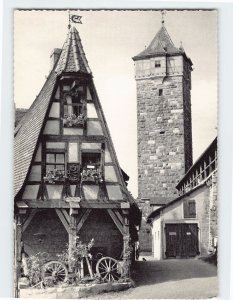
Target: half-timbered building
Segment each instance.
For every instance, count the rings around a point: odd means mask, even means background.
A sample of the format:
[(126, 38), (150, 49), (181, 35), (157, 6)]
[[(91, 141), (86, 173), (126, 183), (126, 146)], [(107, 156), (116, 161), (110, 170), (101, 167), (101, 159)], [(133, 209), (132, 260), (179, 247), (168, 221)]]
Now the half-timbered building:
[(78, 31), (75, 27), (71, 27), (62, 49), (55, 49), (51, 55), (52, 68), (39, 94), (28, 110), (19, 122), (15, 130), (15, 169), (14, 173), (15, 181), (15, 246), (17, 264), (20, 265), (22, 248), (27, 255), (33, 255), (39, 252), (47, 252), (48, 259), (53, 259), (66, 248), (67, 244), (71, 245), (77, 235), (84, 242), (88, 242), (93, 238), (95, 242), (93, 249), (106, 255), (118, 259), (124, 255), (128, 245), (137, 239), (136, 225), (140, 223), (140, 213), (131, 195), (126, 188), (126, 181), (130, 178), (120, 168), (109, 131), (93, 80), (92, 73), (84, 52)]

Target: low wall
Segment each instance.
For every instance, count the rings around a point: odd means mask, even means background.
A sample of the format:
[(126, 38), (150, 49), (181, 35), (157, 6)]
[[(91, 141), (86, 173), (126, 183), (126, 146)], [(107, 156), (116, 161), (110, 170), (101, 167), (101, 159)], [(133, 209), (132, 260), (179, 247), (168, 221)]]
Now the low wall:
[(20, 290), (20, 298), (34, 298), (55, 299), (71, 299), (84, 298), (90, 295), (96, 295), (101, 293), (110, 292), (114, 291), (115, 292), (124, 290), (134, 286), (132, 282), (128, 282), (126, 283), (112, 283), (94, 284), (90, 284), (82, 286), (56, 287), (58, 288), (35, 289), (29, 288)]

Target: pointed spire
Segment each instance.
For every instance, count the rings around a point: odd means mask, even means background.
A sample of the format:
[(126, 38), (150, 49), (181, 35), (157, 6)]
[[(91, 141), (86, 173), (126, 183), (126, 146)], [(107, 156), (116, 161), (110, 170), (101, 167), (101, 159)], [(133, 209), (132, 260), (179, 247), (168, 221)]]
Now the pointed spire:
[(67, 36), (66, 40), (63, 46), (62, 51), (57, 64), (55, 71), (58, 75), (59, 74), (63, 72), (80, 72), (84, 73), (91, 74), (91, 70), (88, 64), (88, 62), (85, 55), (79, 34), (76, 28), (74, 27), (70, 27)]
[(181, 53), (181, 51), (177, 48), (176, 48), (171, 39), (165, 27), (163, 16), (162, 19), (162, 25), (160, 29), (157, 33), (152, 41), (147, 48), (136, 56), (135, 55), (134, 59), (138, 59), (146, 57), (160, 54), (161, 55), (168, 53), (169, 54), (174, 54)]

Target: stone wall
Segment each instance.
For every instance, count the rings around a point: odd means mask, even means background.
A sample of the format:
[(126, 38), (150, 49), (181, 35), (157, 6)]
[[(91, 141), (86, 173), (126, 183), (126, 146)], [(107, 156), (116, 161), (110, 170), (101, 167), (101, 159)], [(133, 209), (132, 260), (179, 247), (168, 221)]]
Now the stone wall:
[(57, 215), (54, 209), (43, 210), (38, 212), (33, 218), (31, 222), (24, 232), (22, 238), (25, 252), (29, 255), (34, 255), (40, 252), (44, 252), (48, 253), (48, 258), (49, 260), (53, 259), (57, 259), (57, 254), (61, 253), (65, 250), (68, 243), (68, 234), (60, 220)]
[(93, 250), (97, 252), (102, 252), (106, 256), (110, 256), (119, 259), (121, 255), (123, 248), (123, 239), (121, 234), (114, 223), (109, 215), (106, 210), (93, 210), (83, 225), (81, 229), (78, 234), (81, 240), (82, 241), (88, 243), (94, 237), (94, 246)]
[(176, 197), (177, 193), (175, 187), (181, 178), (185, 173), (185, 169), (190, 166), (192, 154), (191, 133), (191, 125), (190, 94), (189, 87), (183, 80), (183, 76), (169, 76), (162, 81), (161, 79), (151, 78), (137, 80), (138, 132), (138, 172), (139, 198), (162, 197)]

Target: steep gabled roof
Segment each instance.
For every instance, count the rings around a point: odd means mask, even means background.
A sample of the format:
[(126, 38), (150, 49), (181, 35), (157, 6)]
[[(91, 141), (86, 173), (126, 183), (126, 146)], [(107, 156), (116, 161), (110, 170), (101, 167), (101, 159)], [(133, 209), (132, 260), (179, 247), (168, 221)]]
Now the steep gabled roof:
[(80, 72), (84, 73), (91, 74), (91, 70), (90, 69), (84, 52), (79, 34), (76, 28), (72, 27), (69, 31), (66, 40), (64, 44), (55, 70), (58, 75), (62, 72)]
[(175, 47), (164, 25), (163, 23), (160, 29), (148, 47), (133, 58), (135, 60), (157, 55), (173, 54), (181, 54), (183, 53), (182, 49), (179, 49)]
[(46, 81), (39, 94), (27, 112), (21, 120), (15, 130), (16, 135), (14, 142), (14, 195), (16, 196), (23, 184), (29, 169), (32, 158), (43, 123), (45, 117), (55, 84), (57, 75), (54, 70), (52, 70)]

